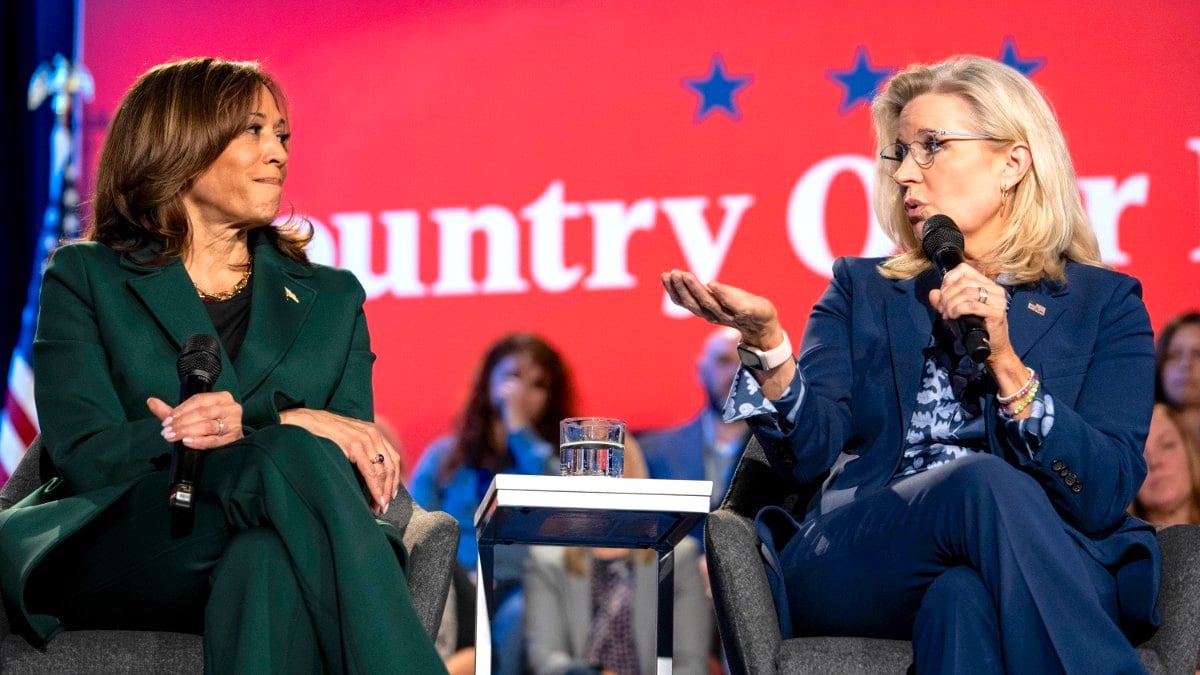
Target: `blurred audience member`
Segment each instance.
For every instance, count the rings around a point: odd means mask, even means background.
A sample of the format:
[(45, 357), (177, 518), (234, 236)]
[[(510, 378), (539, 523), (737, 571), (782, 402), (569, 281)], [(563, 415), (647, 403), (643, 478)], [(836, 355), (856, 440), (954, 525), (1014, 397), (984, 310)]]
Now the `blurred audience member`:
[[(736, 329), (721, 326), (709, 335), (696, 362), (696, 372), (705, 394), (705, 406), (692, 420), (680, 426), (639, 435), (651, 477), (667, 479), (713, 480), (712, 508), (718, 507), (727, 490), (731, 475), (749, 439), (748, 427), (744, 419), (729, 423), (722, 421), (722, 407), (729, 396), (732, 383), (740, 365), (737, 347), (741, 336)], [(700, 527), (693, 534), (699, 537)]]
[(1192, 311), (1175, 316), (1162, 330), (1156, 346), (1157, 386), (1157, 398), (1175, 409), (1180, 425), (1195, 439), (1200, 438), (1200, 312)]
[[(529, 666), (535, 675), (633, 675), (656, 672), (657, 563), (653, 549), (536, 547), (532, 547), (525, 576), (526, 611), (524, 629)], [(673, 672), (682, 675), (702, 675), (708, 672), (708, 647), (712, 621), (698, 563), (699, 543), (688, 536), (675, 549)], [(625, 478), (647, 478), (645, 462), (635, 443), (626, 447)]]
[[(474, 514), (494, 475), (501, 472), (527, 474), (557, 473), (557, 440), (559, 419), (569, 417), (571, 392), (567, 368), (559, 354), (541, 338), (527, 333), (515, 333), (504, 337), (490, 347), (475, 377), (466, 407), (458, 420), (456, 433), (436, 439), (423, 453), (414, 470), (411, 489), (416, 500), (426, 509), (446, 511), (458, 520), (461, 528), (458, 559), (465, 568), (474, 569), (476, 556)], [(509, 578), (520, 578), (519, 567)], [(497, 577), (501, 562), (497, 555)]]
[(1155, 405), (1144, 455), (1149, 471), (1130, 509), (1131, 513), (1157, 526), (1166, 526), (1180, 524), (1200, 524), (1200, 458), (1195, 441), (1179, 425), (1176, 412), (1162, 403)]
[[(557, 444), (559, 419), (571, 416), (572, 390), (568, 370), (562, 357), (542, 338), (526, 333), (513, 333), (502, 338), (489, 348), (479, 369), (455, 433), (436, 440), (426, 449), (414, 468), (410, 489), (415, 499), (424, 509), (446, 511), (461, 525), (457, 559), (463, 569), (455, 574), (474, 575), (477, 551), (473, 516), (496, 473), (544, 474), (558, 472)], [(494, 648), (501, 673), (520, 673), (520, 617), (523, 605), (520, 588), (527, 547), (521, 546), (497, 546), (494, 561), (497, 609), (491, 623)], [(474, 616), (455, 616), (459, 636), (473, 623)], [(454, 603), (464, 607), (464, 597)], [(453, 605), (448, 603), (447, 611), (454, 611)]]

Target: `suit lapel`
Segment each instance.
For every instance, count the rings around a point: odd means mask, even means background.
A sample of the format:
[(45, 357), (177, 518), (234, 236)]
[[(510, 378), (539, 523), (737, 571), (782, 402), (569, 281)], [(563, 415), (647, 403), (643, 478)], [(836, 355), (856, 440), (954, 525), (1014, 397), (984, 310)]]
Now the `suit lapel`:
[[(180, 350), (188, 337), (196, 333), (205, 333), (216, 337), (216, 331), (202, 301), (198, 296), (181, 260), (177, 259), (163, 266), (155, 267), (141, 265), (127, 254), (120, 257), (120, 266), (137, 274), (127, 281), (127, 285), (141, 301), (167, 337), (176, 353)], [(238, 391), (238, 379), (222, 347), (222, 371), (214, 386), (214, 390)]]
[(913, 413), (924, 364), (924, 348), (928, 345), (935, 315), (928, 302), (928, 293), (936, 284), (936, 276), (931, 270), (913, 279), (890, 282), (894, 294), (884, 300), (888, 335), (891, 346), (890, 353), (897, 401), (900, 408), (904, 434)]
[(234, 364), (241, 384), (243, 397), (248, 397), (277, 365), (291, 347), (309, 315), (316, 299), (316, 291), (300, 279), (311, 276), (311, 271), (279, 254), (265, 237), (255, 237), (252, 241), (254, 245), (254, 277), (250, 319), (247, 334)]
[(120, 265), (138, 274), (126, 283), (143, 303), (170, 339), (177, 351), (190, 335), (197, 332), (200, 327), (207, 327), (211, 330), (211, 322), (198, 297), (182, 263), (179, 259), (160, 267), (141, 266), (127, 255), (120, 258)]
[(1020, 358), (1025, 358), (1040, 339), (1055, 323), (1067, 307), (1064, 298), (1068, 292), (1068, 286), (1062, 282), (1045, 281), (1038, 284), (1017, 287), (1013, 290), (1008, 312), (1009, 335), (1014, 349)]
[[(1059, 282), (1043, 281), (1039, 283), (1013, 287), (1007, 312), (1009, 338), (1014, 350), (1021, 359), (1026, 360), (1036, 344), (1058, 319), (1066, 308), (1067, 303), (1063, 301), (1067, 291), (1066, 285)], [(995, 415), (985, 415), (985, 425), (987, 437), (992, 440), (989, 446), (993, 454), (1003, 456), (1006, 444), (997, 440), (998, 428)], [(980, 404), (983, 410), (993, 410), (997, 393), (994, 381), (987, 389)]]

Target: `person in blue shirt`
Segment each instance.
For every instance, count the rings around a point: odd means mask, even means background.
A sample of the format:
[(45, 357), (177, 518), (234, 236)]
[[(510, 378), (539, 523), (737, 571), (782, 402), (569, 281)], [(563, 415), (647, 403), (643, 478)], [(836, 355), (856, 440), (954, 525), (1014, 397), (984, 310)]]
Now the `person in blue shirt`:
[[(412, 474), (410, 489), (413, 497), (424, 509), (446, 511), (460, 523), (460, 538), (457, 554), (462, 573), (473, 577), (477, 553), (474, 523), (474, 514), (496, 473), (558, 474), (557, 438), (559, 420), (572, 416), (573, 392), (569, 370), (562, 356), (544, 339), (529, 333), (512, 333), (501, 338), (489, 348), (474, 379), (465, 409), (458, 419), (456, 432), (435, 440), (423, 453)], [(491, 629), (501, 672), (518, 672), (521, 641), (520, 620), (523, 604), (520, 589), (527, 549), (523, 546), (500, 546), (495, 550), (494, 566), (497, 606)], [(459, 624), (470, 623), (471, 617), (458, 617)]]
[[(774, 506), (758, 515), (777, 583), (774, 590), (785, 634), (862, 636), (912, 640), (917, 673), (1144, 673), (1129, 637), (1143, 638), (1156, 626), (1159, 554), (1152, 527), (1124, 512), (1147, 473), (1142, 455), (1153, 404), (1154, 364), (1152, 333), (1138, 281), (1105, 266), (1082, 205), (1064, 137), (1045, 98), (1023, 74), (988, 58), (959, 57), (931, 66), (915, 65), (895, 76), (871, 105), (880, 155), (874, 197), (878, 220), (898, 248), (891, 258), (837, 260), (829, 287), (813, 309), (796, 359), (775, 307), (768, 299), (722, 283), (701, 284), (691, 273), (670, 270), (662, 279), (671, 299), (702, 318), (740, 330), (744, 365), (725, 409), (725, 419), (746, 419), (774, 468), (801, 484), (820, 484), (798, 522)], [(928, 219), (939, 213), (954, 219), (964, 235), (964, 261), (942, 276), (933, 268), (920, 243)], [(970, 360), (955, 333), (958, 318), (979, 316), (990, 338), (990, 353), (982, 364)]]

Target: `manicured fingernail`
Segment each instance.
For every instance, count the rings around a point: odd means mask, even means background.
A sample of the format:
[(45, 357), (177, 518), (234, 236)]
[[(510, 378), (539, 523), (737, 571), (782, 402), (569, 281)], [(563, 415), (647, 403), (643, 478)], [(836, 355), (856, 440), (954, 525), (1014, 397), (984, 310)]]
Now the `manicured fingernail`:
[(170, 428), (166, 428), (162, 430), (161, 434), (164, 438), (168, 440), (172, 440), (177, 434)]
[(185, 445), (193, 443), (193, 439), (189, 437), (185, 437), (179, 440), (185, 444)]

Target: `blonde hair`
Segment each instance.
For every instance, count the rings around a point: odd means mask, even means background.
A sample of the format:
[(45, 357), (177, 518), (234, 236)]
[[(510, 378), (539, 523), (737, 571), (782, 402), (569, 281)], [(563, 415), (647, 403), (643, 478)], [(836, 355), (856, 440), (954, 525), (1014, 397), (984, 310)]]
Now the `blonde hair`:
[[(927, 93), (954, 95), (969, 106), (976, 128), (970, 130), (1002, 140), (992, 142), (998, 149), (1019, 142), (1028, 145), (1033, 162), (1028, 172), (1012, 189), (1006, 227), (988, 263), (993, 272), (1011, 275), (1015, 282), (1034, 282), (1046, 278), (1065, 281), (1064, 268), (1066, 260), (1102, 267), (1098, 243), (1082, 205), (1070, 156), (1054, 113), (1041, 93), (1028, 79), (1007, 65), (983, 57), (959, 56), (934, 65), (915, 64), (892, 78), (871, 106), (878, 147), (897, 142), (900, 112), (912, 99)], [(880, 273), (891, 279), (913, 278), (931, 266), (904, 211), (902, 187), (892, 179), (896, 166), (883, 159), (878, 160), (874, 204), (879, 223), (900, 251), (880, 266)]]
[[(1156, 411), (1161, 410), (1179, 434), (1187, 461), (1191, 487), (1191, 497), (1189, 507), (1189, 523), (1194, 524), (1200, 524), (1200, 446), (1195, 438), (1181, 419), (1177, 410), (1166, 403), (1156, 403), (1154, 407)], [(1127, 510), (1132, 515), (1147, 521), (1147, 514), (1136, 495), (1134, 500)]]

